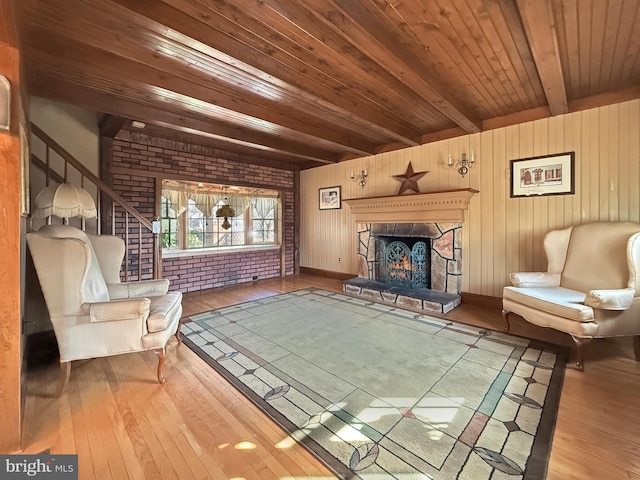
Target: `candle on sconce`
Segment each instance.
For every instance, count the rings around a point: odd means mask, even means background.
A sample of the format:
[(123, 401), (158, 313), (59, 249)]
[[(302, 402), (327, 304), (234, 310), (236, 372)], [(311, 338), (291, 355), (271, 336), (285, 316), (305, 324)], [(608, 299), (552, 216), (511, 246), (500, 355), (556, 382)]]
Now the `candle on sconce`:
[(448, 166), (452, 166), (453, 164), (452, 156), (450, 153), (448, 156)]
[(364, 172), (364, 176), (367, 176), (367, 170), (365, 167)]
[(475, 162), (475, 157), (474, 150), (471, 150), (471, 153), (470, 162), (473, 163)]

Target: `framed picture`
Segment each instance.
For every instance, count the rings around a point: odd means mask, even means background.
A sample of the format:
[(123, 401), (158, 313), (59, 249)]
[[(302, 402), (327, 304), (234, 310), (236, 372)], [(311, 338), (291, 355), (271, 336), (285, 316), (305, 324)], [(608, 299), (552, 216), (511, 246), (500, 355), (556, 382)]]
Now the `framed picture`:
[(332, 186), (334, 187), (319, 188), (319, 210), (341, 209), (341, 186)]
[(523, 159), (511, 160), (511, 197), (575, 194), (575, 174), (574, 170), (575, 158), (575, 151)]

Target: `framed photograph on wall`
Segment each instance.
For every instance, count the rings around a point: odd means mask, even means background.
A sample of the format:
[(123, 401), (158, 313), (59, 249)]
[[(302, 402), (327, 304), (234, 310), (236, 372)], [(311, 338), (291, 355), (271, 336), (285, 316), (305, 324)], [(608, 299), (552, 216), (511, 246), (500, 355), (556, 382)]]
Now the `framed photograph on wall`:
[(341, 209), (341, 186), (334, 186), (332, 187), (319, 188), (319, 210)]
[(566, 152), (564, 153), (515, 160), (511, 160), (511, 187), (510, 192), (512, 197), (575, 194), (575, 152)]

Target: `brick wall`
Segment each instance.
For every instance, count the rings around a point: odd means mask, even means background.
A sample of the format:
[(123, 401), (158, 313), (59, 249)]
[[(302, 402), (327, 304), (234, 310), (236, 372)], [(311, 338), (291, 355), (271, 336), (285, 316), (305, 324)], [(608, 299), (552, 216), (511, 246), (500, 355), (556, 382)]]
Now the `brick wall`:
[[(261, 279), (293, 274), (295, 269), (295, 185), (299, 172), (281, 168), (274, 162), (247, 163), (251, 160), (234, 154), (218, 152), (210, 148), (169, 141), (123, 131), (113, 141), (111, 182), (113, 189), (150, 220), (156, 213), (156, 179), (164, 177), (233, 185), (243, 185), (281, 190), (282, 198), (284, 271), (281, 273), (281, 252), (277, 249), (179, 257), (163, 259), (163, 277), (171, 281), (171, 289), (186, 292), (252, 281), (255, 276)], [(137, 221), (129, 221), (129, 234), (131, 247), (128, 260), (129, 280), (138, 279), (138, 257), (143, 259), (142, 278), (151, 278), (152, 239), (150, 234), (143, 233), (143, 247), (141, 252), (137, 252), (138, 230)], [(116, 232), (121, 233), (126, 229), (124, 213), (115, 212)]]
[(254, 276), (261, 278), (270, 278), (280, 276), (280, 250), (270, 250), (268, 251), (246, 252), (237, 252), (225, 254), (194, 256), (182, 257), (164, 260), (163, 269), (165, 278), (169, 279), (172, 285), (179, 286), (178, 290), (185, 292), (225, 286), (252, 281)]

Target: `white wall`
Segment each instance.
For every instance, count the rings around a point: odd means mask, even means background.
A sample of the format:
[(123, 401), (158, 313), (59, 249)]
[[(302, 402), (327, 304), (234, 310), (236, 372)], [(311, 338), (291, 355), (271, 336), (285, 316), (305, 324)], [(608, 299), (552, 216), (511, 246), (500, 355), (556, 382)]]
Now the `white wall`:
[[(30, 120), (69, 153), (78, 160), (93, 173), (99, 176), (99, 137), (98, 118), (96, 112), (81, 107), (33, 96), (30, 99)], [(31, 203), (45, 186), (44, 173), (32, 167), (30, 177)], [(30, 145), (31, 152), (45, 163), (46, 151), (44, 144), (32, 134)], [(64, 161), (51, 151), (49, 161), (53, 169), (59, 173), (63, 172)], [(69, 171), (69, 182), (80, 185), (79, 174), (75, 171)], [(31, 218), (31, 229), (36, 229), (44, 224), (44, 220)], [(96, 198), (97, 192), (93, 186), (85, 183), (85, 188)]]
[[(463, 292), (500, 297), (510, 272), (545, 270), (546, 263), (541, 240), (548, 230), (596, 220), (623, 220), (640, 221), (640, 99), (540, 120), (307, 170), (301, 172), (301, 202), (300, 263), (302, 267), (356, 274), (356, 239), (355, 222), (345, 203), (340, 210), (318, 210), (318, 188), (341, 185), (343, 198), (359, 198), (397, 194), (400, 183), (393, 175), (404, 174), (410, 161), (415, 171), (429, 171), (418, 183), (421, 193), (442, 190), (470, 187), (480, 191), (472, 198), (463, 227)], [(529, 198), (510, 198), (510, 160), (567, 152), (576, 151), (575, 194)], [(448, 153), (456, 157), (475, 149), (477, 164), (464, 179), (445, 166)], [(370, 175), (364, 189), (348, 178), (352, 169), (356, 174), (366, 167)]]
[[(35, 124), (94, 173), (98, 176), (99, 170), (99, 135), (98, 120), (96, 112), (80, 107), (33, 96), (30, 99), (30, 120)], [(33, 149), (37, 145), (31, 145)]]

